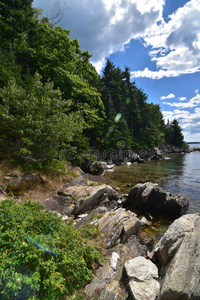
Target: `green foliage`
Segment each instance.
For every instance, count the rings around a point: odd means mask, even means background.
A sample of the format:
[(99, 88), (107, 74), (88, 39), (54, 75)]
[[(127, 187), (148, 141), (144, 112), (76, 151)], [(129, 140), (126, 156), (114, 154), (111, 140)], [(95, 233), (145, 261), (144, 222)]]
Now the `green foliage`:
[(30, 202), (25, 202), (23, 205), (17, 206), (14, 200), (5, 200), (0, 203), (0, 255), (1, 259), (0, 264), (0, 296), (1, 300), (14, 299), (63, 299), (75, 290), (84, 286), (93, 276), (94, 269), (93, 263), (98, 262), (101, 257), (100, 253), (95, 250), (94, 246), (84, 243), (83, 238), (96, 235), (98, 229), (94, 226), (86, 228), (82, 227), (81, 231), (75, 230), (72, 224), (65, 224), (56, 214), (43, 210), (43, 205)]
[(125, 67), (124, 71), (117, 69), (109, 59), (103, 71), (102, 79), (97, 73), (94, 67), (88, 60), (92, 57), (88, 51), (81, 51), (78, 39), (70, 39), (70, 30), (64, 29), (60, 26), (53, 26), (47, 17), (39, 18), (41, 11), (32, 7), (32, 0), (2, 0), (0, 4), (0, 141), (0, 159), (9, 158), (21, 163), (22, 159), (26, 161), (25, 169), (31, 169), (33, 165), (40, 169), (55, 169), (65, 172), (61, 162), (67, 160), (80, 163), (91, 145), (101, 151), (107, 149), (123, 150), (130, 149), (137, 150), (144, 146), (148, 148), (164, 144), (169, 141), (177, 145), (181, 144), (182, 138), (178, 129), (176, 134), (180, 139), (172, 140), (171, 131), (164, 125), (162, 113), (159, 106), (147, 102), (148, 98), (144, 91), (136, 86), (135, 82), (131, 82), (131, 73), (129, 68)]
[(66, 148), (73, 139), (83, 131), (83, 119), (80, 112), (69, 112), (71, 107), (71, 101), (62, 100), (62, 94), (59, 89), (55, 90), (52, 83), (48, 82), (43, 85), (41, 81), (41, 77), (37, 74), (32, 78), (28, 78), (24, 83), (24, 87), (18, 85), (14, 79), (10, 80), (7, 87), (0, 89), (0, 96), (1, 100), (0, 109), (0, 114), (1, 124), (0, 135), (7, 145), (6, 153), (13, 152), (14, 149), (16, 157), (30, 156), (35, 159), (44, 159), (46, 160), (59, 159), (59, 155), (62, 150)]
[(105, 148), (113, 147), (117, 149), (120, 142), (123, 141), (126, 149), (132, 148), (136, 150), (141, 147), (152, 147), (160, 145), (164, 143), (164, 124), (163, 117), (159, 105), (155, 105), (152, 103), (147, 103), (147, 96), (142, 89), (138, 89), (134, 82), (131, 82), (130, 77), (130, 70), (127, 66), (123, 72), (118, 68), (116, 68), (112, 62), (108, 60), (103, 72), (102, 80), (104, 87), (102, 94), (102, 97), (105, 107), (107, 118), (104, 125), (105, 127), (105, 131), (103, 140)]
[(172, 123), (168, 122), (165, 129), (165, 138), (168, 144), (175, 145), (173, 146), (180, 147), (185, 147), (184, 138), (183, 136), (181, 127), (176, 119), (175, 119), (171, 122)]

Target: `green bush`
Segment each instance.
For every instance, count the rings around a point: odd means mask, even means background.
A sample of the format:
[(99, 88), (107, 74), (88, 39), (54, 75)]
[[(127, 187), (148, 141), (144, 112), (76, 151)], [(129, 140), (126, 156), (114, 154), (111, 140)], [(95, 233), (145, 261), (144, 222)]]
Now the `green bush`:
[(4, 300), (13, 299), (64, 299), (65, 296), (70, 294), (75, 290), (84, 286), (94, 275), (94, 270), (93, 265), (101, 259), (101, 254), (90, 244), (84, 242), (85, 236), (90, 236), (89, 229), (78, 231), (74, 229), (73, 224), (65, 224), (60, 217), (53, 213), (48, 211), (44, 211), (43, 205), (38, 203), (28, 202), (18, 206), (15, 201), (8, 199), (0, 203), (0, 255), (1, 259), (0, 264), (0, 299)]
[(33, 78), (27, 77), (22, 87), (16, 83), (15, 79), (11, 79), (8, 83), (8, 86), (0, 89), (0, 143), (6, 146), (0, 152), (4, 153), (5, 157), (9, 155), (18, 159), (30, 159), (38, 161), (51, 163), (54, 159), (60, 160), (61, 152), (65, 156), (63, 152), (77, 136), (81, 135), (84, 126), (84, 122), (81, 113), (71, 111), (72, 100), (67, 101), (62, 99), (62, 94), (59, 89), (55, 90), (52, 83), (48, 82), (43, 85), (41, 81), (41, 76), (37, 72)]

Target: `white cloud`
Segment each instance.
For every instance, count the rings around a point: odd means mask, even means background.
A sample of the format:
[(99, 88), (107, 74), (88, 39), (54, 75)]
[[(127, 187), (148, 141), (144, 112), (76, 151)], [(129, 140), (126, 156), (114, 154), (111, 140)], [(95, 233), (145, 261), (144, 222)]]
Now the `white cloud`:
[(145, 77), (155, 79), (159, 79), (165, 77), (173, 77), (185, 74), (195, 73), (200, 71), (200, 4), (200, 0), (191, 0), (182, 7), (178, 9), (175, 13), (170, 16), (170, 21), (167, 23), (162, 21), (160, 25), (155, 24), (154, 27), (149, 28), (148, 34), (144, 36), (144, 40), (147, 45), (152, 47), (152, 51), (148, 52), (153, 62), (154, 60), (159, 71), (151, 71), (147, 69), (140, 71), (131, 72), (133, 77)]
[(167, 96), (162, 96), (160, 99), (162, 100), (175, 98), (175, 95), (171, 93), (172, 94), (170, 94)]
[[(65, 28), (70, 29), (72, 38), (78, 38), (80, 45), (82, 51), (87, 50), (94, 56), (90, 60), (97, 68), (99, 70), (105, 62), (105, 58), (109, 56), (111, 53), (122, 50), (125, 44), (129, 43), (131, 39), (145, 36), (147, 31), (158, 21), (161, 20), (163, 10), (164, 0), (112, 0), (63, 0), (69, 9), (66, 11), (65, 16), (60, 25)], [(43, 8), (44, 14), (50, 16), (55, 15), (55, 4), (57, 0), (34, 0), (34, 6)]]
[(198, 88), (197, 90), (196, 88), (195, 93), (198, 94), (199, 92)]
[(187, 97), (179, 97), (178, 99), (181, 101), (186, 101), (187, 99)]
[(170, 121), (174, 120), (172, 119), (177, 119), (183, 131), (185, 141), (200, 141), (200, 108), (198, 107), (199, 108), (195, 108), (193, 112), (190, 112), (186, 110), (175, 109), (174, 111), (162, 111), (165, 121), (165, 122)]
[(168, 102), (164, 102), (163, 104), (168, 105), (172, 107), (186, 108), (190, 108), (197, 107), (199, 104), (200, 106), (200, 94), (197, 94), (196, 96), (192, 98), (187, 102), (176, 102), (172, 103)]

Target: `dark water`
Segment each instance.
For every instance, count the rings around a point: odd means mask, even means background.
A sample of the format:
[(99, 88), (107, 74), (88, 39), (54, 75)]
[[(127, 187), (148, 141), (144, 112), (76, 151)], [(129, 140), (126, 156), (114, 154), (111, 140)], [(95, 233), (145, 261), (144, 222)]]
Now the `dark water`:
[[(106, 181), (111, 185), (119, 188), (121, 193), (128, 193), (135, 184), (139, 183), (150, 182), (157, 183), (165, 189), (175, 194), (180, 193), (188, 198), (190, 202), (189, 207), (186, 213), (193, 213), (200, 212), (200, 152), (193, 152), (185, 154), (175, 154), (167, 156), (165, 160), (146, 162), (143, 164), (133, 164), (129, 166), (120, 166), (115, 168), (113, 172), (106, 172)], [(163, 233), (172, 221), (168, 218), (162, 219), (158, 226), (157, 230), (158, 237)], [(196, 148), (200, 145), (195, 145)]]

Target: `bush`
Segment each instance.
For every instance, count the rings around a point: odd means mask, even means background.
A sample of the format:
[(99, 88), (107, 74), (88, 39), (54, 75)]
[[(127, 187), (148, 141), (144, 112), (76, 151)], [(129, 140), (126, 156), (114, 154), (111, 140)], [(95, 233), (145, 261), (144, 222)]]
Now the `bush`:
[(81, 113), (71, 111), (72, 100), (67, 101), (62, 99), (62, 94), (59, 89), (55, 90), (52, 83), (48, 82), (43, 85), (41, 81), (41, 76), (36, 73), (33, 78), (27, 77), (22, 87), (16, 83), (15, 79), (11, 79), (8, 83), (8, 86), (0, 89), (0, 144), (4, 145), (4, 149), (1, 149), (5, 157), (7, 156), (14, 157), (18, 159), (25, 158), (50, 163), (54, 159), (60, 159), (61, 153), (65, 150), (76, 137), (82, 134), (84, 123)]
[(51, 212), (42, 210), (44, 209), (42, 204), (27, 202), (19, 206), (16, 204), (15, 200), (8, 200), (0, 202), (0, 256), (2, 259), (0, 263), (0, 299), (4, 300), (13, 299), (64, 299), (65, 296), (70, 294), (75, 290), (84, 286), (93, 277), (94, 273), (93, 265), (101, 259), (101, 254), (90, 244), (84, 242), (85, 236), (90, 236), (89, 229), (79, 231), (74, 229), (73, 224), (65, 224), (60, 217)]

